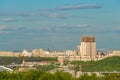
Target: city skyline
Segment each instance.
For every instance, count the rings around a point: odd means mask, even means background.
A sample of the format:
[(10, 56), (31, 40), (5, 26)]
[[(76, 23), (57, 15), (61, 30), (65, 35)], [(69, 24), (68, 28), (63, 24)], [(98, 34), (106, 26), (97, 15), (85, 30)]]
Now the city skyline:
[(56, 0), (38, 0), (40, 1), (31, 0), (27, 1), (23, 0), (1, 0), (0, 3), (0, 50), (20, 50), (24, 49), (31, 50), (37, 48), (49, 49), (54, 50), (76, 49), (76, 46), (80, 45), (80, 38), (85, 35), (92, 35), (96, 37), (96, 44), (97, 48), (107, 48), (112, 50), (116, 49), (120, 49), (119, 47), (120, 43), (119, 41), (120, 39), (119, 34), (120, 36), (120, 9), (119, 0), (91, 0), (93, 1), (87, 0), (60, 0), (56, 2)]

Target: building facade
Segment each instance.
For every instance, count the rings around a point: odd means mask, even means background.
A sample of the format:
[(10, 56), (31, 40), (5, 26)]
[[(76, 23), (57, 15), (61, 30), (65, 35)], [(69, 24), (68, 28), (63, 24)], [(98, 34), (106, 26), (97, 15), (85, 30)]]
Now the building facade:
[(91, 36), (83, 36), (81, 39), (80, 52), (80, 54), (79, 55), (83, 58), (94, 60), (96, 59), (96, 44), (95, 37)]

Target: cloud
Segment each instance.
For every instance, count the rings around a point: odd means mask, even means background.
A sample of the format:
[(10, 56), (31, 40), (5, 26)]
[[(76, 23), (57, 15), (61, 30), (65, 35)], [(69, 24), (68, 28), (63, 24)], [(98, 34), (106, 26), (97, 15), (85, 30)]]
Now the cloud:
[(20, 17), (29, 16), (40, 16), (41, 14), (34, 13), (28, 12), (23, 12), (19, 13), (0, 13), (0, 16), (22, 16)]
[(0, 22), (16, 22), (18, 20), (11, 18), (4, 18), (6, 19), (1, 19)]
[(58, 26), (61, 26), (59, 27), (70, 28), (86, 28), (90, 26), (87, 24), (80, 24), (70, 25), (66, 24), (62, 24)]
[(1, 25), (0, 26), (0, 30), (6, 29), (5, 28), (5, 26)]
[(45, 11), (50, 11), (63, 10), (72, 10), (85, 9), (98, 9), (103, 7), (101, 5), (93, 4), (81, 4), (77, 5), (67, 5), (60, 7), (52, 9), (41, 9)]
[(3, 30), (6, 31), (10, 32), (17, 31), (21, 31), (27, 29), (24, 27), (14, 26), (11, 26), (7, 27)]
[(91, 9), (98, 8), (102, 8), (102, 6), (94, 4), (82, 4), (78, 5), (68, 6), (64, 6), (57, 9), (60, 10), (67, 10), (80, 9)]
[(57, 31), (68, 32), (77, 32), (90, 27), (90, 25), (86, 24), (77, 24), (71, 25), (67, 24), (64, 24), (60, 25), (54, 29)]
[(6, 27), (7, 26), (0, 25), (0, 34), (4, 34), (8, 33), (8, 31), (4, 31), (4, 30)]
[[(51, 13), (45, 13), (47, 14), (38, 13), (9, 13), (11, 14), (7, 13), (3, 13), (5, 14), (0, 14), (0, 16), (3, 16), (7, 18), (1, 19), (0, 18), (0, 22), (11, 22), (24, 21), (34, 21), (40, 19), (38, 17), (42, 18), (46, 18), (57, 19), (64, 19), (73, 18), (77, 18), (81, 16), (79, 16), (67, 14)], [(24, 17), (22, 18), (15, 19), (17, 17)], [(11, 19), (11, 17), (12, 17), (12, 18)], [(25, 19), (25, 17), (26, 17), (26, 18)], [(33, 17), (34, 17), (34, 18), (33, 19)], [(14, 17), (15, 17), (15, 18), (14, 18)]]
[(47, 17), (50, 18), (63, 18), (61, 19), (66, 18), (67, 18), (69, 17), (65, 15), (61, 15), (59, 14), (56, 13), (52, 14), (48, 14)]
[(25, 30), (26, 28), (25, 27), (15, 26), (14, 25), (12, 26), (13, 25), (9, 26), (10, 25), (6, 26), (0, 25), (0, 33), (7, 33), (12, 32)]
[(46, 17), (51, 18), (55, 19), (53, 18), (62, 19), (75, 18), (81, 17), (79, 16), (74, 15), (64, 14), (52, 13), (47, 15), (46, 16)]
[(83, 29), (89, 28), (91, 26), (87, 24), (77, 24), (73, 25), (65, 24), (59, 24), (61, 25), (48, 26), (39, 28), (40, 31), (49, 32), (66, 32), (66, 31), (70, 32), (79, 31)]

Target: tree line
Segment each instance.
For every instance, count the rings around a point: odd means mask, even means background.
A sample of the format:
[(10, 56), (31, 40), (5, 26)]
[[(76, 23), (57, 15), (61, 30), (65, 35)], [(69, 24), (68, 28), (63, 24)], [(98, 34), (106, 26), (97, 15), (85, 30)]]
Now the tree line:
[(73, 77), (70, 73), (61, 71), (57, 71), (54, 73), (46, 72), (38, 70), (31, 70), (33, 71), (21, 72), (13, 72), (11, 73), (3, 71), (4, 72), (0, 72), (0, 80), (120, 80), (120, 74), (114, 74), (116, 73), (112, 74), (108, 74), (104, 76), (98, 77), (100, 76), (96, 76), (96, 74), (89, 75), (87, 74), (81, 75), (81, 76), (77, 78)]
[(57, 58), (47, 57), (0, 57), (0, 65), (8, 65), (13, 63), (16, 64), (21, 64), (23, 60), (24, 58), (25, 60), (26, 61), (30, 62), (34, 62), (47, 61), (57, 61)]

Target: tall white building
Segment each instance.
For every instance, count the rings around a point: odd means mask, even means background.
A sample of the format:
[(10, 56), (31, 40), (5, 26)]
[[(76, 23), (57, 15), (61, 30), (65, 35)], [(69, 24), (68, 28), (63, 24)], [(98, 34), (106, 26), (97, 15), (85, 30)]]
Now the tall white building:
[(77, 50), (74, 54), (73, 52), (72, 55), (69, 55), (70, 54), (69, 50), (67, 53), (68, 55), (64, 56), (58, 56), (58, 61), (61, 62), (62, 62), (62, 60), (76, 61), (84, 61), (97, 60), (96, 55), (96, 44), (95, 37), (91, 36), (84, 36), (81, 38), (81, 42), (80, 46), (77, 46)]
[(96, 56), (96, 46), (95, 37), (91, 36), (83, 36), (81, 39), (80, 53), (81, 58), (89, 59), (94, 60), (95, 60)]

